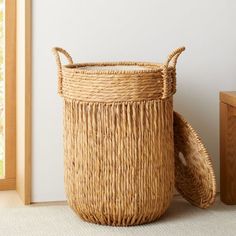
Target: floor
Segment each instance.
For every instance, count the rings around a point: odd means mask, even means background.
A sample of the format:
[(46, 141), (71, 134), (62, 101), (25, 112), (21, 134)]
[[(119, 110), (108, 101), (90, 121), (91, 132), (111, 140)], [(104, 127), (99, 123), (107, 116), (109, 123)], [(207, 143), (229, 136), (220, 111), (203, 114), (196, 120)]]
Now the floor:
[[(154, 236), (158, 235), (165, 236), (169, 236), (173, 235), (178, 236), (212, 236), (225, 235), (227, 236), (236, 235), (236, 206), (227, 206), (221, 203), (218, 198), (213, 207), (207, 210), (202, 210), (194, 207), (180, 197), (175, 197), (170, 207), (164, 216), (158, 221), (151, 224), (133, 227), (113, 227), (96, 225), (84, 222), (65, 204), (52, 205), (48, 204), (34, 204), (30, 206), (24, 206), (17, 201), (17, 199), (14, 200), (15, 207), (6, 207), (8, 206), (1, 203), (0, 210), (0, 236), (40, 236), (38, 235), (49, 236), (101, 236)], [(0, 203), (3, 197), (2, 192), (0, 195)], [(14, 192), (11, 193), (13, 199)]]
[[(8, 208), (15, 207), (24, 206), (24, 205), (20, 198), (19, 199), (19, 195), (15, 192), (17, 191), (11, 190), (13, 191), (0, 191), (0, 208)], [(1, 232), (0, 235), (1, 236)]]

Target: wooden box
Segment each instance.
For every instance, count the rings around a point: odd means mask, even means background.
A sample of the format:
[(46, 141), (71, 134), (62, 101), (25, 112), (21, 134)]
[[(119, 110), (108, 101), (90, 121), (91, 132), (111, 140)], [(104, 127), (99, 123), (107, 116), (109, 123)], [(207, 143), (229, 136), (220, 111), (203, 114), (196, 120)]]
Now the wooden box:
[(223, 203), (230, 204), (236, 204), (236, 92), (221, 92), (220, 95), (220, 177), (221, 199)]

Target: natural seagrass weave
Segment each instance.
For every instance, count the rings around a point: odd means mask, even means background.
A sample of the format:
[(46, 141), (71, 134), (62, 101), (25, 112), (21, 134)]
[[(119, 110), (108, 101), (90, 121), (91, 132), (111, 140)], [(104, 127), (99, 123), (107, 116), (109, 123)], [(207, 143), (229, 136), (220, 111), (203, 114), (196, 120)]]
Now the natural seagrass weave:
[[(175, 68), (178, 57), (185, 48), (179, 48), (172, 53), (165, 64), (138, 63), (134, 62), (102, 63), (73, 64), (72, 60), (68, 53), (60, 48), (53, 48), (58, 65), (59, 87), (59, 93), (64, 97), (64, 149), (65, 171), (65, 186), (69, 205), (86, 221), (102, 224), (127, 226), (141, 224), (156, 220), (163, 214), (169, 205), (172, 198), (174, 186), (174, 156), (173, 133), (173, 107), (172, 96), (175, 92), (176, 86), (176, 77)], [(63, 53), (69, 60), (69, 65), (61, 66), (59, 52)]]
[(176, 188), (182, 196), (192, 204), (201, 208), (206, 208), (210, 206), (214, 202), (216, 193), (216, 182), (211, 160), (209, 155), (205, 147), (197, 134), (188, 122), (178, 113), (174, 112), (174, 132), (175, 154), (175, 184)]

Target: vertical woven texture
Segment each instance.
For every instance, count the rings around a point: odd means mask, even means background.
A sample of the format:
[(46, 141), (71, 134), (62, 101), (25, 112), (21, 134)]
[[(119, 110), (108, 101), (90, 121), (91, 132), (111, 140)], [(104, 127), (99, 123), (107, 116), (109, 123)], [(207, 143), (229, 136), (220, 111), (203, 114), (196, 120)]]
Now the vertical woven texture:
[(153, 221), (160, 217), (168, 207), (173, 194), (174, 180), (173, 135), (173, 121), (172, 98), (166, 100), (139, 102), (105, 104), (99, 103), (85, 103), (72, 100), (66, 99), (64, 103), (64, 141), (65, 175), (66, 190), (69, 203), (76, 212), (84, 219), (88, 221), (102, 224), (117, 225), (132, 225), (145, 223)]
[[(179, 56), (184, 50), (184, 46), (173, 51), (164, 64), (158, 64), (135, 62), (95, 63), (74, 64), (70, 55), (64, 50), (60, 48), (53, 49), (58, 67), (58, 75), (59, 93), (64, 99), (64, 147), (65, 169), (65, 186), (69, 205), (84, 219), (90, 222), (102, 224), (126, 226), (147, 223), (158, 219), (165, 211), (169, 205), (172, 198), (174, 185), (174, 154), (173, 131), (173, 110), (172, 97), (176, 90), (176, 63)], [(68, 59), (69, 65), (62, 66), (59, 53), (63, 54)]]

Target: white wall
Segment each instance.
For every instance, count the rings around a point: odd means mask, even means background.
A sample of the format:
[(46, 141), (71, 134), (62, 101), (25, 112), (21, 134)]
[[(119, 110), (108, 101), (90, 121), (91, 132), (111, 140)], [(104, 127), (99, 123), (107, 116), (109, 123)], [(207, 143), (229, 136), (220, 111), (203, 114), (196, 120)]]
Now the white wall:
[(185, 115), (202, 137), (214, 159), (214, 165), (219, 178), (218, 153), (219, 144), (218, 139), (219, 134), (218, 123), (218, 94), (220, 90), (236, 90), (236, 32), (235, 28), (236, 16), (236, 1), (232, 0), (168, 0), (85, 0), (33, 0), (33, 7), (33, 187), (33, 201), (63, 200), (65, 197), (63, 187), (62, 111), (62, 100), (57, 94), (57, 78), (55, 61), (51, 53), (52, 46), (62, 46), (71, 53), (75, 61), (81, 62), (92, 61), (104, 61), (125, 60), (164, 61), (171, 50), (176, 47), (185, 45), (187, 50), (181, 57), (177, 66), (178, 80), (177, 93), (175, 97), (175, 109)]

